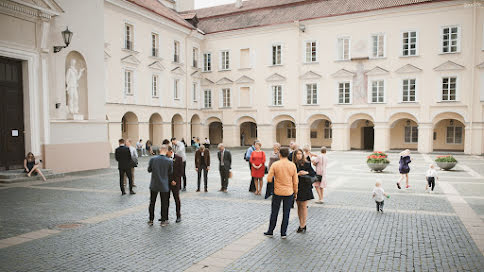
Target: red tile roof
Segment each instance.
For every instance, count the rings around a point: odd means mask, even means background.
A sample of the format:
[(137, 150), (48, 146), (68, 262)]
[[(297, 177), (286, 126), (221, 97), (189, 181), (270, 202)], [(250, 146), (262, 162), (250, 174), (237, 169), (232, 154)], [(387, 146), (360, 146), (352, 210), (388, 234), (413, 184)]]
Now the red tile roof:
[(298, 20), (304, 20), (348, 14), (389, 8), (434, 2), (447, 1), (451, 0), (251, 0), (244, 1), (242, 7), (238, 8), (233, 4), (218, 6), (191, 11), (186, 12), (191, 13), (196, 12), (199, 20), (198, 27), (206, 33), (212, 33), (239, 29), (279, 24), (292, 22)]
[(125, 0), (148, 10), (154, 13), (174, 22), (180, 25), (190, 29), (194, 29), (194, 26), (189, 23), (182, 18), (182, 16), (175, 11), (167, 7), (158, 1), (156, 0)]

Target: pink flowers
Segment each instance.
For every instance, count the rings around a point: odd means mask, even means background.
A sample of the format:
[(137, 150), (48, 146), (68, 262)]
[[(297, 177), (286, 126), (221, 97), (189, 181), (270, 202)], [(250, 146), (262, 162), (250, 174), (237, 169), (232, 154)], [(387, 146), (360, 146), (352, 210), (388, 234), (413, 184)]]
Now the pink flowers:
[(389, 160), (387, 159), (388, 155), (383, 152), (379, 151), (374, 151), (373, 153), (368, 156), (367, 157), (367, 163), (389, 163)]

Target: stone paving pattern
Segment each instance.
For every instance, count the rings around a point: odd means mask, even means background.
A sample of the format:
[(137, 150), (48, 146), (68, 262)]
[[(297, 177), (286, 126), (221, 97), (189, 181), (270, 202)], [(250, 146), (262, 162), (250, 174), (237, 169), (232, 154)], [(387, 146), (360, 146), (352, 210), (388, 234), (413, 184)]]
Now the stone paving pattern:
[[(117, 172), (115, 168), (71, 174), (44, 183), (36, 182), (0, 186), (0, 240), (43, 229), (58, 229), (59, 233), (0, 249), (0, 271), (184, 271), (260, 226), (267, 226), (271, 202), (248, 192), (249, 173), (247, 164), (242, 158), (243, 150), (233, 150), (234, 178), (230, 181), (228, 194), (216, 192), (220, 186), (217, 161), (212, 161), (212, 169), (209, 173), (209, 193), (195, 193), (196, 177), (193, 168), (193, 153), (188, 154), (188, 192), (182, 193), (182, 207), (183, 221), (176, 225), (173, 199), (170, 206), (170, 224), (166, 227), (147, 225), (149, 192), (149, 174), (145, 171), (149, 158), (142, 158), (140, 166), (136, 171), (137, 195), (120, 196)], [(324, 205), (310, 204), (307, 234), (295, 234), (298, 224), (297, 215), (290, 221), (287, 240), (281, 240), (276, 229), (274, 238), (262, 239), (259, 244), (225, 267), (225, 271), (484, 271), (484, 258), (464, 225), (437, 184), (434, 194), (424, 193), (425, 181), (423, 175), (429, 164), (425, 155), (413, 154), (410, 175), (411, 189), (398, 190), (395, 185), (398, 176), (398, 154), (390, 153), (391, 165), (382, 173), (371, 173), (365, 164), (366, 152), (354, 151), (349, 152), (330, 152), (327, 194)], [(479, 216), (484, 217), (484, 158), (476, 156), (457, 155), (460, 164), (455, 171), (439, 172), (441, 181), (451, 184)], [(385, 202), (385, 214), (377, 214), (371, 192), (376, 180), (381, 180), (385, 189), (392, 197)], [(78, 228), (62, 229), (55, 227), (63, 224), (76, 223), (97, 216), (101, 218), (100, 222), (81, 224)], [(125, 209), (125, 215), (102, 218)], [(159, 218), (159, 202), (154, 215)]]

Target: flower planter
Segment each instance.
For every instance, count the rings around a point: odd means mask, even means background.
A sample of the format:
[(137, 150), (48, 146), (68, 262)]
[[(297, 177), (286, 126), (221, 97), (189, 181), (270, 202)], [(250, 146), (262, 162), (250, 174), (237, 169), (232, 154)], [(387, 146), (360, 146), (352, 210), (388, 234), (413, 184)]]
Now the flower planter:
[(377, 172), (381, 172), (387, 167), (389, 163), (367, 163), (368, 167), (373, 171)]
[(436, 163), (441, 169), (445, 170), (449, 170), (453, 168), (458, 163), (456, 162), (442, 162), (436, 161)]

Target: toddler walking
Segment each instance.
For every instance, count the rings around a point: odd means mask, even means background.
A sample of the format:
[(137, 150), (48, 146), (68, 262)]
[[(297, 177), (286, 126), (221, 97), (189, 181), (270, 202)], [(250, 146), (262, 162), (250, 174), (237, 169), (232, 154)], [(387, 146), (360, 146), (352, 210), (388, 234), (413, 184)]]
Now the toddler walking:
[[(426, 188), (425, 190), (429, 193), (433, 192), (435, 185), (435, 180), (438, 179), (437, 172), (434, 168), (434, 166), (432, 163), (429, 167), (429, 168), (426, 173), (426, 177), (427, 183)], [(430, 188), (431, 190), (428, 189)]]
[(373, 198), (375, 199), (377, 212), (383, 213), (384, 198), (386, 197), (389, 198), (390, 196), (385, 193), (383, 187), (382, 189), (381, 182), (379, 181), (377, 181), (373, 190)]

